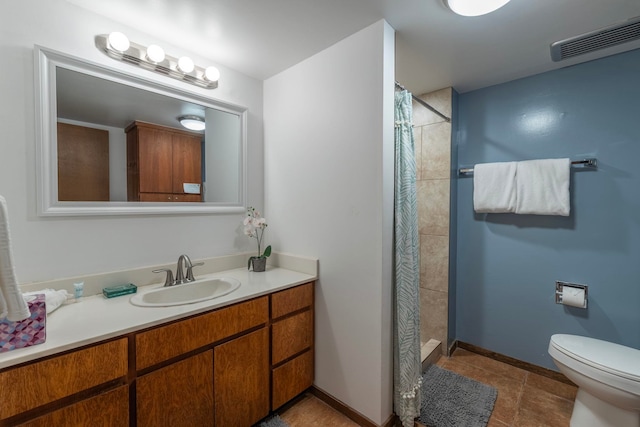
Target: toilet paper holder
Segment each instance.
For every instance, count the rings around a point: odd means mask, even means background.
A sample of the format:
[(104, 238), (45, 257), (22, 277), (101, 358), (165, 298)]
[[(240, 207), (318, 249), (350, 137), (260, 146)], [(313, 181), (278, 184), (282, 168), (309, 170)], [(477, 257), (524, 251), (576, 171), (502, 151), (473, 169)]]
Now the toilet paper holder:
[(588, 296), (588, 285), (579, 284), (567, 282), (560, 281), (556, 281), (555, 298), (555, 304), (563, 304), (563, 291), (565, 287), (567, 287), (584, 290), (584, 305), (580, 308), (587, 308)]

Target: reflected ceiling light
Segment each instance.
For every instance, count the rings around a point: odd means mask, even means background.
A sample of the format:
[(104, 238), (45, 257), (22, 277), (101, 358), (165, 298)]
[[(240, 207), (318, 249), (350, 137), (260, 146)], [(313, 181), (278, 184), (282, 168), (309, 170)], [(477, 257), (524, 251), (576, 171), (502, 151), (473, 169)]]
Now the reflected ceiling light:
[(444, 0), (445, 4), (455, 13), (464, 16), (480, 16), (494, 11), (500, 8), (509, 2), (511, 0)]
[(197, 131), (201, 131), (205, 129), (205, 121), (201, 117), (193, 115), (186, 115), (178, 117), (178, 119), (182, 126), (190, 130)]
[(216, 67), (203, 68), (194, 64), (193, 60), (185, 56), (178, 58), (166, 54), (160, 46), (153, 44), (147, 47), (131, 42), (123, 33), (113, 32), (108, 35), (97, 35), (95, 41), (98, 48), (110, 57), (179, 80), (204, 88), (211, 89), (217, 88), (220, 74)]
[(147, 48), (146, 53), (146, 58), (155, 63), (159, 63), (165, 60), (165, 52), (160, 46), (153, 44)]

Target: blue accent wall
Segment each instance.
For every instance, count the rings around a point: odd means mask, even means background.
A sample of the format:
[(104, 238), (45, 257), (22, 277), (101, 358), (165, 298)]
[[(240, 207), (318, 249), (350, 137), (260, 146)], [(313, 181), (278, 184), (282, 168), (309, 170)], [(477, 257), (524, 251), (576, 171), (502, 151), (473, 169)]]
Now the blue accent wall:
[[(567, 217), (503, 214), (474, 214), (472, 200), (473, 178), (457, 178), (456, 336), (458, 340), (541, 366), (557, 370), (547, 352), (550, 336), (556, 333), (577, 334), (640, 348), (640, 49), (459, 95), (457, 141), (459, 167), (472, 166), (477, 163), (567, 157), (574, 159), (592, 156), (598, 159), (598, 171), (571, 170), (571, 215)], [(587, 284), (589, 288), (588, 310), (554, 304), (555, 280)]]

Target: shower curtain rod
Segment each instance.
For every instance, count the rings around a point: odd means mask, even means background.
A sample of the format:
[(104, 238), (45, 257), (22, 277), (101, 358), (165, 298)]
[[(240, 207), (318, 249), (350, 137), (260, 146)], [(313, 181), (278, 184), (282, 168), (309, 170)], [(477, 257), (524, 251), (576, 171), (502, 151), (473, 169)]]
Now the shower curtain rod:
[[(412, 94), (412, 98), (417, 102), (437, 115), (442, 118), (447, 122), (450, 122), (451, 120), (450, 118), (441, 113), (433, 107), (426, 102)], [(398, 82), (396, 80), (395, 85), (395, 86), (403, 90), (406, 90), (406, 88)]]

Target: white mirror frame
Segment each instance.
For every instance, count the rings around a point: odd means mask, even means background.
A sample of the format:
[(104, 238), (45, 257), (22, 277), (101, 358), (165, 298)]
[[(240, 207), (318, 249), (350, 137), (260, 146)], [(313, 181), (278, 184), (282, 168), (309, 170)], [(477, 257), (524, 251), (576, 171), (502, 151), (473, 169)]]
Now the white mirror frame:
[[(244, 212), (246, 208), (247, 182), (247, 109), (233, 104), (219, 102), (195, 93), (185, 91), (131, 75), (39, 46), (34, 46), (36, 68), (35, 81), (36, 123), (36, 169), (37, 207), (39, 216), (129, 215), (142, 214), (184, 214), (237, 213)], [(135, 202), (58, 202), (57, 163), (57, 118), (56, 95), (56, 70), (58, 66), (85, 74), (119, 83), (238, 115), (241, 123), (241, 162), (238, 179), (238, 197), (236, 202), (169, 203)]]

